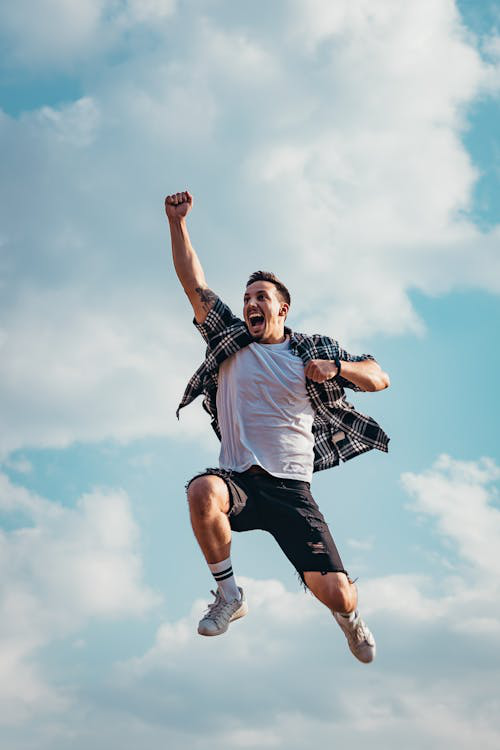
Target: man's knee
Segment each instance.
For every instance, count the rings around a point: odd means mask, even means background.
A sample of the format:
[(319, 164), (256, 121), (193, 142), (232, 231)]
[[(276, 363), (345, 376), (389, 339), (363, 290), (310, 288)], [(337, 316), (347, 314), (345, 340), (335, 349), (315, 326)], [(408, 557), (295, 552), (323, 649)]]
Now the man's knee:
[(337, 575), (336, 585), (332, 593), (332, 597), (335, 602), (333, 609), (338, 612), (349, 612), (355, 609), (357, 600), (357, 592), (355, 584), (353, 584), (346, 574), (341, 573)]
[(203, 475), (192, 480), (188, 487), (187, 496), (191, 514), (199, 518), (210, 517), (213, 513), (222, 511), (227, 513), (229, 509), (229, 493), (226, 485), (223, 479), (215, 475)]
[(335, 573), (331, 572), (324, 575), (317, 572), (306, 572), (304, 576), (306, 584), (313, 594), (332, 610), (339, 612), (349, 612), (356, 608), (357, 594), (356, 588), (345, 573)]

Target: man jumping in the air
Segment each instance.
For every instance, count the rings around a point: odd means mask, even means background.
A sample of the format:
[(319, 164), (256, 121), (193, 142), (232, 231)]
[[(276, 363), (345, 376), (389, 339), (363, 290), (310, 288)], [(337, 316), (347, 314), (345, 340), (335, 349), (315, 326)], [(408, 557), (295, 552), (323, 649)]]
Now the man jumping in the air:
[(338, 464), (374, 448), (387, 452), (388, 438), (373, 419), (357, 412), (344, 398), (344, 387), (360, 391), (376, 391), (389, 387), (389, 378), (370, 355), (354, 356), (339, 347), (338, 342), (326, 336), (297, 334), (284, 325), (291, 304), (288, 290), (272, 273), (257, 271), (250, 276), (243, 297), (243, 320), (237, 317), (207, 286), (203, 269), (189, 239), (185, 219), (194, 202), (188, 191), (167, 196), (165, 206), (170, 228), (174, 269), (193, 307), (196, 326), (207, 344), (206, 359), (190, 380), (178, 409), (204, 393), (203, 405), (221, 442), (219, 468), (208, 469), (188, 483), (188, 500), (193, 531), (218, 586), (215, 599), (199, 623), (198, 632), (211, 637), (225, 632), (230, 622), (247, 614), (248, 608), (243, 590), (237, 586), (230, 561), (231, 532), (264, 529), (272, 534), (313, 595), (329, 608), (346, 636), (352, 653), (362, 662), (371, 662), (375, 655), (375, 640), (357, 610), (357, 592), (343, 565), (327, 525), (309, 490), (312, 473)]

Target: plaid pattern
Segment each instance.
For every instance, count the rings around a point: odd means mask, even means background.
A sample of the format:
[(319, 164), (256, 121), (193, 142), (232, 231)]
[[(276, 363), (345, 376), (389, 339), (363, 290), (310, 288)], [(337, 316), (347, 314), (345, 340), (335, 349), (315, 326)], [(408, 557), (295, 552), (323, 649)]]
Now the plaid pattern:
[[(387, 453), (389, 438), (372, 418), (358, 412), (345, 399), (344, 391), (346, 387), (359, 391), (363, 390), (341, 376), (319, 383), (306, 379), (306, 389), (315, 412), (313, 432), (315, 438), (313, 471), (320, 471), (337, 465), (340, 460), (345, 461), (374, 448)], [(218, 298), (203, 324), (194, 323), (207, 344), (205, 360), (190, 379), (177, 411), (177, 418), (181, 409), (203, 393), (203, 406), (211, 418), (211, 423), (220, 441), (221, 435), (217, 417), (216, 399), (219, 366), (225, 359), (254, 341), (244, 321), (233, 314), (229, 307)], [(371, 355), (365, 354), (358, 356), (352, 355), (340, 347), (337, 341), (325, 336), (296, 333), (285, 327), (285, 332), (290, 335), (291, 350), (302, 359), (304, 366), (312, 359), (355, 361), (374, 359)]]

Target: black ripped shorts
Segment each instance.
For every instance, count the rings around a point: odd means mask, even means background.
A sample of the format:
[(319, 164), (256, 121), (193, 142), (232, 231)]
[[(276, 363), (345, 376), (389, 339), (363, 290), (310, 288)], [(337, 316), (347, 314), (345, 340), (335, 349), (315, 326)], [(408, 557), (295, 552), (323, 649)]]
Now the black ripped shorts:
[(304, 571), (316, 571), (325, 574), (329, 572), (342, 572), (347, 574), (326, 522), (311, 494), (309, 482), (277, 478), (267, 473), (254, 473), (252, 469), (242, 473), (228, 471), (217, 468), (210, 468), (195, 477), (214, 475), (221, 477), (229, 489), (230, 505), (228, 516), (232, 530), (240, 532), (258, 529), (267, 531), (273, 535), (286, 556), (295, 568), (304, 584)]

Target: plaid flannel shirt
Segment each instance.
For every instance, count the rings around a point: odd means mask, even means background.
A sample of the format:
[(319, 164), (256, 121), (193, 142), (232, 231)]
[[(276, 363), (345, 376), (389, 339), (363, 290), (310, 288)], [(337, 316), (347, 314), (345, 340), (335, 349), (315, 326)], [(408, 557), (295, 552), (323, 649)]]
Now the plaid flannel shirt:
[[(348, 387), (356, 391), (363, 389), (339, 375), (320, 384), (306, 378), (306, 390), (315, 413), (313, 425), (314, 443), (314, 472), (338, 465), (339, 460), (346, 461), (374, 448), (387, 452), (389, 438), (372, 418), (358, 412), (345, 399), (344, 388)], [(194, 322), (207, 344), (205, 360), (190, 379), (177, 410), (177, 418), (181, 409), (203, 393), (203, 406), (210, 416), (212, 427), (221, 441), (221, 435), (217, 415), (216, 398), (218, 383), (218, 369), (223, 361), (254, 341), (244, 321), (233, 314), (229, 307), (218, 298), (202, 324)], [(352, 355), (341, 348), (336, 340), (325, 336), (296, 333), (285, 327), (285, 332), (290, 335), (290, 349), (303, 360), (304, 366), (312, 359), (359, 361), (375, 358), (367, 354), (359, 356)]]

